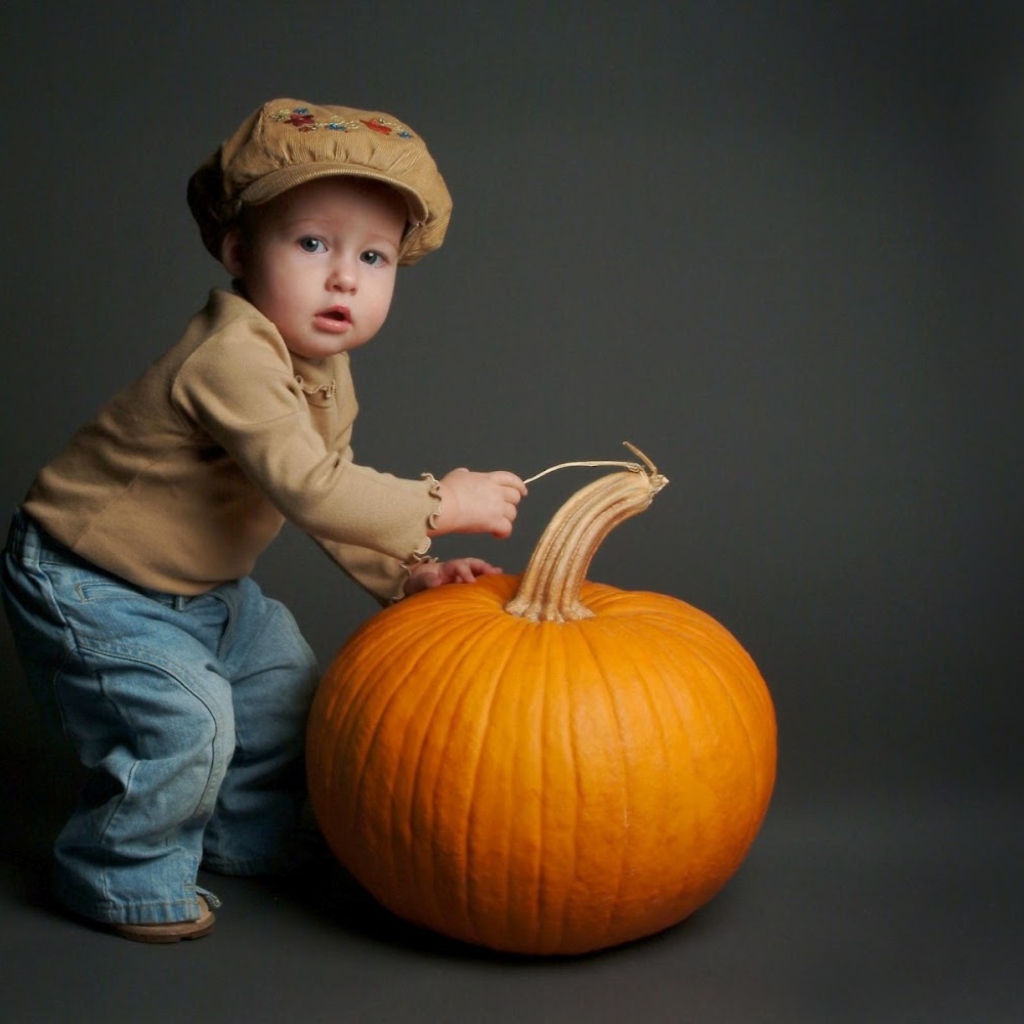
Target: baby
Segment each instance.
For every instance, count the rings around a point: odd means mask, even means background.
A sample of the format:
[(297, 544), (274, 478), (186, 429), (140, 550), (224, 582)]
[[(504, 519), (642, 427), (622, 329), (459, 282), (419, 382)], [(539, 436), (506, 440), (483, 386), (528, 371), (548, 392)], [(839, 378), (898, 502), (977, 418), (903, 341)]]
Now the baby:
[(354, 463), (350, 441), (357, 410), (348, 353), (373, 339), (388, 315), (398, 266), (412, 263), (442, 244), (452, 206), (447, 188), (420, 136), (386, 113), (276, 99), (255, 112), (190, 179), (188, 199), (205, 245), (234, 278), (232, 291), (215, 289), (179, 342), (101, 410), (38, 476), (14, 519), (3, 560), (2, 583), (8, 615), (30, 686), (71, 742), (88, 775), (83, 791), (55, 846), (55, 892), (64, 906), (126, 938), (159, 943), (199, 937), (212, 930), (217, 897), (196, 885), (198, 869), (245, 875), (284, 869), (304, 799), (303, 739), (307, 712), (319, 674), (313, 655), (284, 606), (264, 596), (249, 574), (287, 518), (312, 536), (347, 574), (384, 604), (426, 587), (465, 582), (498, 570), (478, 558), (438, 562), (427, 555), (431, 537), (459, 531), (509, 536), (525, 486), (515, 473), (455, 471), (408, 481)]

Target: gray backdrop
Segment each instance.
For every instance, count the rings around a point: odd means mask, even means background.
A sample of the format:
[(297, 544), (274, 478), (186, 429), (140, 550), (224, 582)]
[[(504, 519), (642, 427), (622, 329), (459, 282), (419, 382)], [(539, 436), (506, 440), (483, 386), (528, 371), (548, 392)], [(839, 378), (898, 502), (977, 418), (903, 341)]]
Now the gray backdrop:
[[(353, 361), (361, 403), (355, 446), (360, 461), (407, 476), (464, 465), (532, 473), (560, 460), (620, 458), (622, 439), (645, 449), (672, 482), (647, 513), (609, 538), (590, 575), (608, 584), (675, 594), (717, 616), (748, 648), (771, 686), (780, 722), (780, 776), (770, 819), (735, 885), (692, 922), (651, 943), (556, 967), (477, 958), (382, 921), (358, 930), (292, 900), (286, 930), (249, 888), (230, 890), (247, 923), (191, 946), (148, 957), (65, 922), (44, 899), (46, 849), (72, 790), (75, 770), (37, 724), (1, 625), (5, 960), (22, 964), (8, 995), (19, 1021), (93, 1019), (139, 1004), (128, 989), (94, 985), (94, 962), (170, 991), (151, 1019), (202, 1020), (228, 1005), (256, 1020), (280, 999), (301, 1019), (424, 1020), (570, 1019), (619, 1020), (1013, 1020), (1024, 1008), (1011, 968), (1020, 955), (1020, 670), (1021, 370), (1024, 261), (1024, 8), (1012, 2), (741, 2), (351, 3), (73, 4), (48, 1), (9, 4), (3, 27), (4, 343), (2, 347), (2, 509), (14, 508), (34, 474), (87, 415), (173, 341), (225, 272), (203, 251), (183, 198), (188, 173), (258, 104), (274, 95), (383, 108), (424, 134), (456, 199), (451, 231), (441, 252), (402, 272), (389, 324)], [(287, 531), (258, 569), (264, 587), (290, 604), (324, 661), (374, 608), (305, 538)], [(575, 469), (534, 484), (512, 540), (445, 539), (441, 553), (480, 553), (518, 572), (555, 506), (594, 474)], [(211, 971), (232, 995), (180, 991), (158, 957), (182, 972)], [(346, 970), (343, 999), (309, 964)]]

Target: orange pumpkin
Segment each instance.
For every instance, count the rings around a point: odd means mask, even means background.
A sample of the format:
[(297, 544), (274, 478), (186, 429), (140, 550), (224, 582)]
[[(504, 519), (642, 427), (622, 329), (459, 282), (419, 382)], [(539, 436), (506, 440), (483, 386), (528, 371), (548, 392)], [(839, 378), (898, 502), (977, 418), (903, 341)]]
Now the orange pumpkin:
[(550, 523), (522, 578), (495, 576), (421, 592), (375, 615), (345, 644), (326, 674), (313, 706), (308, 735), (308, 771), (312, 803), (319, 825), (336, 856), (383, 905), (410, 921), (467, 942), (527, 954), (576, 954), (636, 939), (674, 925), (708, 901), (738, 869), (766, 814), (776, 772), (776, 724), (770, 695), (753, 661), (726, 629), (700, 610), (667, 595), (623, 591), (584, 580), (591, 558), (611, 528), (647, 506), (666, 480), (637, 466), (596, 481), (573, 496)]

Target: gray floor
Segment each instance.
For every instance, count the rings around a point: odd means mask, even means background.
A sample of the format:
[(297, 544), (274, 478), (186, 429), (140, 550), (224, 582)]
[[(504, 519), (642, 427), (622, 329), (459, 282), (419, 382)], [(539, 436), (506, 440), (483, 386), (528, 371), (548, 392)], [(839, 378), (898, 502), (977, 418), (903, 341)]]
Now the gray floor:
[(36, 744), (18, 752), (22, 771), (6, 773), (0, 870), (0, 920), (3, 1018), (12, 1024), (129, 1020), (136, 1022), (291, 1021), (314, 1022), (503, 1021), (800, 1022), (1014, 1024), (1024, 1019), (1021, 862), (1024, 858), (1024, 830), (1018, 802), (963, 791), (857, 799), (849, 795), (818, 803), (788, 803), (783, 788), (747, 861), (727, 888), (697, 915), (663, 935), (591, 956), (564, 960), (509, 957), (463, 946), (412, 928), (382, 910), (337, 868), (327, 868), (287, 884), (204, 876), (203, 881), (224, 900), (215, 932), (204, 940), (162, 948), (130, 943), (70, 920), (49, 902), (46, 881), (49, 839), (62, 812), (73, 773), (51, 750)]

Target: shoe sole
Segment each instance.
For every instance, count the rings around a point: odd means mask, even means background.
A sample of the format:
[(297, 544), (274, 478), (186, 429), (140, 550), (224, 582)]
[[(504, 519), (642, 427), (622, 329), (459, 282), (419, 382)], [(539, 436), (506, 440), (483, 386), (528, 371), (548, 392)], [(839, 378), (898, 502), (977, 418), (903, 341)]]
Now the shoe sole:
[(208, 907), (205, 900), (200, 897), (203, 912), (198, 920), (147, 925), (120, 923), (110, 923), (109, 930), (120, 937), (134, 941), (155, 944), (166, 944), (201, 938), (209, 934), (214, 928), (216, 921), (215, 915)]

